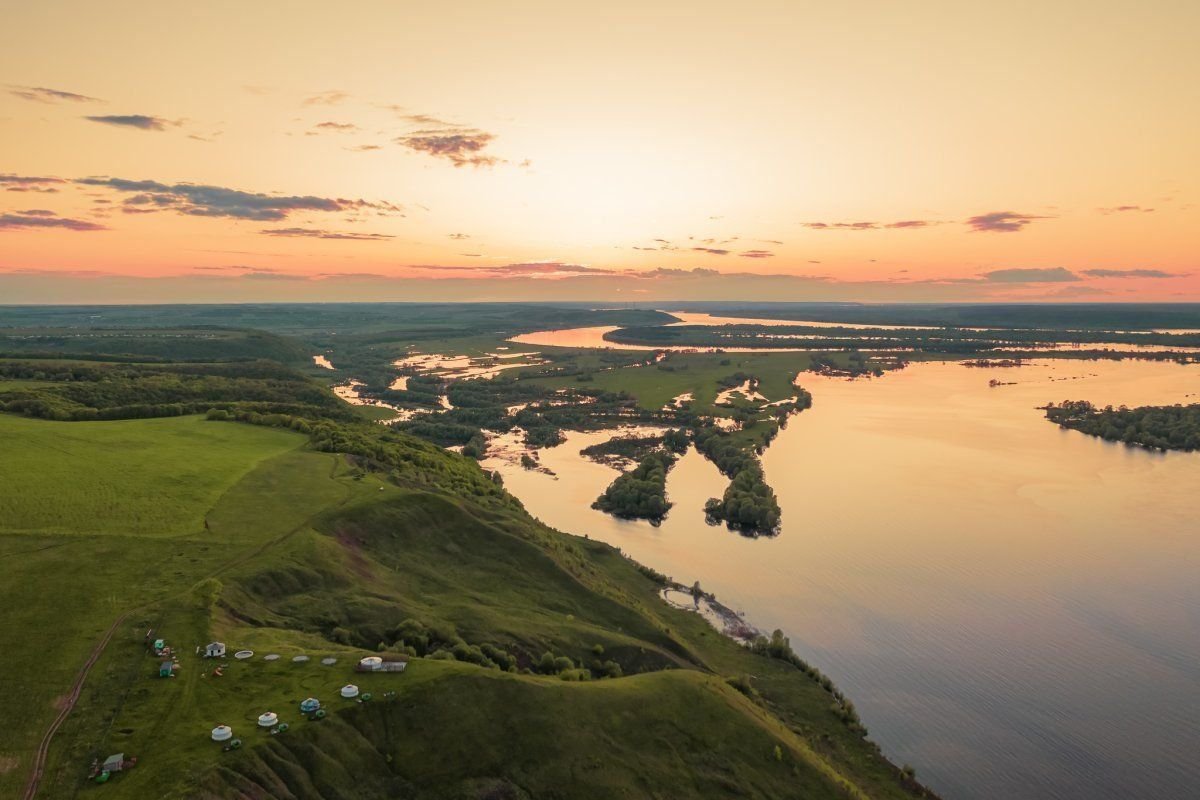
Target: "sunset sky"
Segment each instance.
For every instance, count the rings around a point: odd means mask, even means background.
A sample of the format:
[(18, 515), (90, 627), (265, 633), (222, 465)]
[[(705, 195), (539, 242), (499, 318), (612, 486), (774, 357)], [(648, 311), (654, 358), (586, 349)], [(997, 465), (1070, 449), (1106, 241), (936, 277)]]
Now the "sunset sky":
[(1132, 2), (693, 2), (332, 3), (292, 2), (29, 2), (6, 7), (0, 41), (0, 303), (276, 300), (566, 299), (971, 300), (1200, 300), (1200, 2)]

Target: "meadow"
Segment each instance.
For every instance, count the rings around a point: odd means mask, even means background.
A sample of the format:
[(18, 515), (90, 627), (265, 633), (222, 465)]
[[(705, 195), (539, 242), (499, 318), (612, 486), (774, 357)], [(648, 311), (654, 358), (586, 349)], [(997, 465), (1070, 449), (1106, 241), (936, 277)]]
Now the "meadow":
[(21, 533), (87, 535), (109, 534), (137, 537), (168, 537), (204, 531), (205, 515), (218, 498), (259, 462), (299, 444), (296, 436), (277, 430), (253, 429), (247, 433), (212, 425), (200, 418), (106, 421), (83, 427), (0, 414), (0, 436), (6, 443), (6, 457), (0, 461), (0, 484), (6, 488), (0, 499), (0, 535)]
[[(50, 422), (0, 415), (5, 454), (0, 466), (6, 491), (0, 496), (0, 601), (5, 609), (8, 667), (0, 673), (0, 688), (8, 698), (9, 722), (0, 734), (0, 752), (20, 766), (0, 773), (0, 795), (9, 796), (23, 782), (31, 753), (91, 649), (120, 615), (188, 594), (194, 584), (284, 532), (279, 525), (291, 524), (293, 509), (304, 508), (306, 496), (325, 502), (307, 481), (307, 494), (242, 497), (240, 514), (256, 509), (259, 525), (223, 536), (223, 529), (205, 530), (206, 517), (222, 500), (237, 501), (229, 490), (264, 461), (283, 459), (273, 470), (293, 473), (314, 467), (326, 480), (332, 465), (331, 456), (293, 452), (305, 442), (302, 436), (281, 431), (214, 424), (197, 417), (76, 424)], [(190, 480), (177, 479), (182, 470)]]
[[(655, 596), (657, 584), (608, 546), (542, 529), (518, 512), (482, 506), (456, 495), (405, 488), (338, 455), (308, 451), (297, 433), (193, 417), (65, 424), (1, 416), (6, 442), (19, 444), (26, 470), (46, 470), (47, 451), (63, 456), (52, 467), (58, 481), (84, 488), (95, 465), (111, 468), (113, 442), (172, 452), (184, 464), (194, 446), (217, 454), (195, 462), (197, 492), (150, 467), (124, 476), (151, 485), (160, 506), (179, 509), (181, 522), (167, 533), (144, 524), (142, 501), (105, 508), (95, 533), (32, 533), (55, 491), (47, 482), (28, 482), (22, 503), (6, 515), (0, 593), (14, 637), (0, 687), (11, 699), (0, 751), (12, 766), (0, 778), (0, 793), (15, 794), (24, 781), (32, 749), (88, 653), (115, 620), (122, 619), (53, 746), (40, 797), (75, 796), (93, 758), (119, 751), (139, 757), (139, 765), (94, 791), (113, 797), (230, 796), (253, 785), (295, 797), (456, 796), (502, 785), (538, 796), (554, 796), (565, 781), (582, 781), (581, 798), (680, 791), (711, 795), (844, 797), (907, 795), (900, 774), (835, 713), (829, 692), (789, 663), (751, 654), (715, 633), (701, 618), (664, 606)], [(534, 672), (505, 672), (457, 659), (446, 650), (414, 658), (403, 675), (355, 675), (350, 668), (363, 654), (409, 648), (397, 626), (406, 617), (470, 649), (491, 644)], [(248, 661), (229, 660), (220, 678), (193, 650), (212, 638), (256, 652)], [(142, 639), (150, 627), (178, 650), (180, 667), (175, 678), (162, 678)], [(95, 491), (61, 496), (63, 519), (84, 520), (98, 507)], [(275, 737), (254, 729), (253, 720), (265, 710), (276, 710), (292, 729)], [(245, 748), (225, 753), (207, 734), (217, 724), (231, 724)], [(320, 722), (304, 721), (296, 704), (310, 694), (326, 702), (331, 715)], [(342, 701), (335, 690), (350, 681), (375, 694), (370, 704)], [(541, 675), (536, 658), (546, 651), (571, 662), (571, 670)], [(601, 654), (629, 677), (595, 680)], [(757, 688), (748, 697), (726, 680), (748, 672)], [(50, 433), (71, 442), (65, 452), (46, 446)]]

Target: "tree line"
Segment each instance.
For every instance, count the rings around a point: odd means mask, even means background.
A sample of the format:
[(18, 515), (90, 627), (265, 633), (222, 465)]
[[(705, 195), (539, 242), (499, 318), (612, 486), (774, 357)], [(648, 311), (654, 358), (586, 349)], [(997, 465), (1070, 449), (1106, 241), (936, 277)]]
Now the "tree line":
[(1058, 425), (1111, 441), (1117, 441), (1153, 449), (1189, 451), (1200, 450), (1200, 404), (1128, 408), (1124, 406), (1099, 408), (1086, 401), (1065, 401), (1056, 405), (1052, 403), (1045, 407), (1046, 417)]

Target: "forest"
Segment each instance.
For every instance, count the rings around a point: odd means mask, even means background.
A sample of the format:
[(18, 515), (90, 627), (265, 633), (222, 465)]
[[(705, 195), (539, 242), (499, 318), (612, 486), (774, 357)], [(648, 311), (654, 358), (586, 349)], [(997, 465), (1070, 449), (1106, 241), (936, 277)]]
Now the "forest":
[(1056, 405), (1052, 404), (1045, 407), (1046, 418), (1060, 426), (1112, 441), (1117, 441), (1152, 449), (1189, 451), (1200, 450), (1200, 404), (1164, 406), (1148, 406), (1133, 408), (1107, 406), (1099, 409), (1088, 401), (1065, 401)]
[(906, 330), (882, 328), (826, 327), (801, 324), (777, 325), (735, 324), (716, 327), (703, 325), (641, 326), (621, 328), (605, 335), (606, 340), (620, 344), (708, 348), (754, 347), (772, 349), (802, 348), (816, 350), (911, 350), (929, 353), (954, 353), (971, 354), (997, 350), (1037, 349), (1056, 344), (1092, 346), (1099, 350), (1110, 344), (1188, 348), (1200, 347), (1200, 333), (1018, 329), (1014, 328), (937, 328)]
[(722, 498), (711, 498), (705, 505), (706, 516), (713, 522), (723, 521), (731, 528), (748, 535), (772, 535), (778, 531), (782, 516), (782, 512), (774, 492), (766, 482), (764, 473), (757, 453), (741, 444), (734, 437), (714, 426), (702, 426), (696, 430), (694, 438), (697, 449), (713, 462), (730, 480)]
[(43, 361), (0, 361), (0, 377), (31, 382), (0, 394), (0, 411), (53, 420), (76, 421), (176, 416), (205, 412), (211, 409), (253, 411), (259, 413), (305, 414), (345, 420), (356, 419), (355, 413), (319, 383), (282, 364), (268, 361), (191, 364), (113, 364), (109, 363), (79, 364), (51, 360)]
[(672, 505), (666, 498), (666, 476), (676, 460), (676, 455), (664, 450), (659, 450), (649, 454), (632, 470), (619, 476), (594, 503), (592, 507), (621, 518), (630, 519), (645, 519), (653, 523), (661, 523)]

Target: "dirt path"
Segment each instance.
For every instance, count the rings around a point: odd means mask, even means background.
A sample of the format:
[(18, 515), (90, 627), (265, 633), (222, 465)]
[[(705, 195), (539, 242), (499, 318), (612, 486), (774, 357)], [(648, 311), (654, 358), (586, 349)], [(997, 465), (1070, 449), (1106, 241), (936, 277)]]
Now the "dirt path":
[[(149, 604), (128, 610), (116, 620), (93, 650), (77, 677), (70, 694), (66, 696), (62, 708), (43, 736), (36, 753), (32, 770), (22, 800), (35, 800), (45, 768), (51, 742), (59, 728), (70, 714), (81, 694), (86, 678), (118, 628), (131, 614)], [(215, 577), (234, 567), (244, 563), (288, 539), (295, 534), (310, 526), (312, 521), (328, 507), (315, 512), (298, 525), (279, 536), (264, 543), (248, 552), (239, 555), (219, 567), (207, 577)], [(331, 479), (335, 478), (342, 457), (333, 454), (330, 475)], [(354, 494), (348, 489), (335, 507), (343, 506)]]
[(70, 693), (66, 698), (59, 713), (49, 727), (43, 737), (36, 752), (33, 767), (23, 796), (24, 800), (32, 800), (37, 794), (44, 771), (51, 741), (59, 728), (72, 711), (81, 694), (86, 678), (116, 631), (131, 612), (127, 612), (117, 618), (91, 653), (78, 675)]

